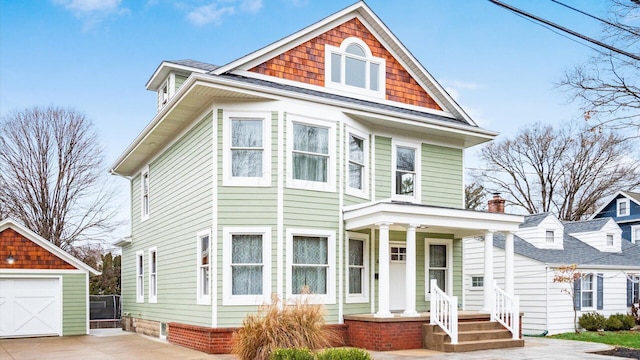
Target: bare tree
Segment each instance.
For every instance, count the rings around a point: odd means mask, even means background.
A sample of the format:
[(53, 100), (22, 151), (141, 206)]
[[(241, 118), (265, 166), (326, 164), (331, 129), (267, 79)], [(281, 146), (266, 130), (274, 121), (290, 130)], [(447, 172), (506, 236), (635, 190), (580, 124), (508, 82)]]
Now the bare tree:
[(114, 209), (111, 203), (113, 192), (108, 185), (101, 147), (91, 122), (81, 112), (57, 107), (42, 108), (34, 107), (20, 111), (16, 111), (2, 118), (0, 122), (0, 200), (4, 207), (5, 216), (13, 217), (38, 234), (63, 249), (72, 253), (77, 246), (102, 240), (118, 225), (113, 221)]
[(488, 170), (482, 174), (483, 183), (489, 190), (505, 194), (507, 203), (521, 208), (531, 214), (543, 212), (554, 212), (560, 219), (572, 221), (580, 220), (594, 211), (604, 197), (620, 190), (629, 190), (640, 186), (640, 162), (626, 156), (631, 152), (632, 144), (624, 141), (616, 133), (604, 131), (585, 131), (585, 129), (566, 126), (558, 131), (549, 125), (535, 124), (518, 132), (514, 138), (492, 143), (482, 149), (481, 156), (488, 166)]
[(574, 313), (574, 331), (578, 334), (578, 321), (577, 312), (579, 309), (579, 305), (576, 300), (577, 295), (575, 290), (575, 286), (576, 282), (580, 282), (582, 278), (582, 274), (578, 270), (576, 264), (572, 264), (568, 265), (562, 265), (554, 269), (553, 283), (563, 283), (569, 285), (565, 288), (561, 289), (561, 292), (570, 296), (571, 297)]
[[(587, 64), (577, 66), (573, 69), (566, 72), (564, 77), (559, 83), (560, 87), (566, 89), (573, 95), (573, 99), (579, 102), (590, 129), (606, 128), (614, 130), (622, 130), (624, 134), (623, 139), (636, 138), (640, 137), (640, 61), (616, 53), (598, 51)], [(636, 1), (622, 0), (611, 0), (609, 24), (603, 24), (603, 41), (618, 48), (636, 54), (640, 53), (640, 25), (637, 14), (640, 9), (640, 3)]]
[(472, 183), (465, 185), (464, 191), (465, 193), (465, 209), (476, 210), (480, 210), (486, 208), (486, 203), (485, 196), (486, 190), (483, 184), (477, 180), (474, 180)]

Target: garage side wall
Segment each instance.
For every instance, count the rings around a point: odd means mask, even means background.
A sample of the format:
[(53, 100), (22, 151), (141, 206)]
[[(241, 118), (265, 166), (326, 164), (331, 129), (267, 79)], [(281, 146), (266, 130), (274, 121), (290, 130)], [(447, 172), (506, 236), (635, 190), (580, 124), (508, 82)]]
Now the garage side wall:
[(87, 290), (88, 278), (86, 273), (76, 273), (72, 274), (62, 274), (63, 300), (63, 335), (75, 335), (88, 334), (87, 303)]

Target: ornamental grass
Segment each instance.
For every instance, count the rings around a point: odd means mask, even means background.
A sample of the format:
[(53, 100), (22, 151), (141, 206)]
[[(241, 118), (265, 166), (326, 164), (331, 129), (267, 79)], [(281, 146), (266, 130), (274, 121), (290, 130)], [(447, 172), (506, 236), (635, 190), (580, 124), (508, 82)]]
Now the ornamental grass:
[(258, 313), (246, 315), (241, 327), (236, 334), (232, 351), (242, 360), (268, 360), (272, 351), (277, 348), (304, 348), (315, 350), (332, 346), (340, 341), (340, 335), (334, 330), (326, 326), (324, 318), (325, 310), (323, 306), (318, 304), (311, 304), (306, 300), (298, 300), (287, 303), (282, 302), (275, 294), (270, 304), (266, 304), (259, 307)]

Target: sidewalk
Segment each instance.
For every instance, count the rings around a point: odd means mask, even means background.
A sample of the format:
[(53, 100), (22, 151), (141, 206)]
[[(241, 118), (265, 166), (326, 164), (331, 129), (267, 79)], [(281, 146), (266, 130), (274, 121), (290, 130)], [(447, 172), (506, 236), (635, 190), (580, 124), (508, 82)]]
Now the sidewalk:
[[(0, 359), (23, 360), (39, 359), (82, 360), (149, 359), (149, 360), (174, 359), (198, 360), (203, 359), (228, 360), (237, 360), (234, 355), (210, 355), (190, 349), (171, 344), (165, 341), (116, 329), (94, 329), (89, 336), (47, 337), (42, 338), (0, 339)], [(552, 359), (575, 360), (584, 359), (603, 360), (608, 359), (621, 360), (621, 358), (591, 354), (587, 352), (607, 350), (610, 346), (602, 344), (542, 338), (525, 338), (525, 347), (519, 348), (488, 350), (463, 353), (445, 353), (421, 349), (385, 352), (370, 352), (375, 360), (449, 359), (456, 360), (505, 360), (528, 359)]]

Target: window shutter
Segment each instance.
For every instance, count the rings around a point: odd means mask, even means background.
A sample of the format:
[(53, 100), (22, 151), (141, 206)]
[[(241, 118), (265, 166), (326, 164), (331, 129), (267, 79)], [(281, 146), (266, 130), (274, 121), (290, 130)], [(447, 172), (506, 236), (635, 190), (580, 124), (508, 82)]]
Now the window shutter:
[(597, 310), (603, 310), (603, 281), (604, 279), (603, 274), (599, 273), (598, 275), (597, 273)]
[(628, 278), (627, 279), (627, 306), (631, 306), (633, 302), (633, 285), (632, 281)]
[(581, 308), (581, 276), (574, 281), (574, 310), (580, 310)]

